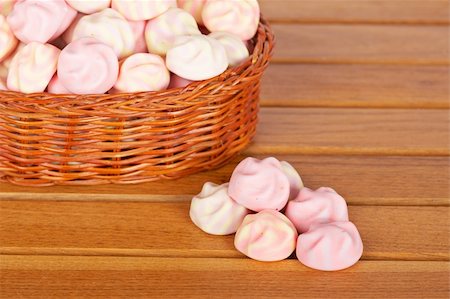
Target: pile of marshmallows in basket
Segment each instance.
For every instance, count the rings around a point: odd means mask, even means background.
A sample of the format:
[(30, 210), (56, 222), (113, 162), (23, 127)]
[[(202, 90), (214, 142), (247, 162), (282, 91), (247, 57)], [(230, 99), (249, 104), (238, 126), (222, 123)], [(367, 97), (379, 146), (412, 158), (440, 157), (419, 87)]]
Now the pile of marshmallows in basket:
[(235, 233), (234, 245), (238, 251), (253, 259), (261, 261), (279, 261), (287, 258), (296, 250), (296, 255), (299, 261), (310, 268), (327, 271), (334, 271), (348, 268), (357, 262), (362, 256), (363, 246), (359, 232), (353, 223), (349, 221), (346, 201), (331, 188), (323, 187), (315, 191), (305, 187), (297, 171), (288, 163), (272, 157), (262, 160), (247, 158), (240, 163), (233, 172), (229, 183), (218, 186), (212, 183), (206, 183), (200, 193), (192, 199), (190, 211), (191, 220), (204, 232), (215, 235), (227, 235)]
[(260, 18), (260, 10), (257, 0), (51, 0), (0, 0), (0, 89), (28, 93), (49, 92), (55, 94), (94, 94), (156, 91), (187, 86), (191, 82), (209, 79), (222, 74), (226, 69), (241, 64), (249, 55), (250, 39), (256, 34)]

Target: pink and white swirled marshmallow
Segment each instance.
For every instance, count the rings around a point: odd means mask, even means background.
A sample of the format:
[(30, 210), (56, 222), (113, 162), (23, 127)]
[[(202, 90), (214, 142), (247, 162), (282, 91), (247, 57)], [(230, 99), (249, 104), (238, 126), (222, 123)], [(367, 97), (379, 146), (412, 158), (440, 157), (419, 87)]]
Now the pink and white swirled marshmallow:
[(71, 94), (71, 92), (66, 88), (64, 86), (61, 82), (57, 74), (55, 74), (49, 83), (48, 87), (47, 88), (48, 92), (54, 94)]
[(202, 13), (203, 9), (204, 6), (207, 0), (177, 0), (177, 3), (178, 7), (185, 10), (191, 14), (199, 25), (203, 25)]
[(86, 14), (92, 14), (100, 11), (104, 9), (109, 8), (111, 4), (111, 0), (66, 0), (67, 3), (74, 9), (81, 13)]
[(258, 212), (267, 209), (282, 210), (288, 201), (290, 190), (290, 183), (283, 171), (280, 163), (277, 159), (272, 157), (261, 160), (249, 157), (239, 163), (233, 172), (230, 180), (229, 195), (240, 204), (251, 210)]
[(300, 262), (309, 267), (314, 269), (326, 271), (335, 271), (344, 269), (353, 265), (361, 258), (363, 251), (363, 244), (359, 232), (353, 223), (344, 220), (344, 222), (320, 223), (312, 225), (309, 231), (299, 236), (297, 243), (296, 255)]
[(115, 92), (135, 92), (156, 91), (165, 90), (168, 86), (170, 82), (170, 74), (163, 59), (157, 55), (146, 53), (138, 53), (127, 58), (122, 62), (118, 79), (114, 86)]
[(46, 43), (59, 37), (69, 26), (76, 16), (76, 11), (72, 8), (63, 0), (48, 0), (44, 1), (38, 0), (18, 0), (14, 6), (12, 11), (7, 18), (9, 24), (16, 37), (20, 40), (25, 43), (35, 42)]
[(145, 36), (147, 44), (147, 47), (150, 53), (161, 55), (166, 55), (167, 52), (172, 46), (176, 37), (182, 35), (202, 35), (195, 20), (188, 12), (178, 8), (171, 8), (161, 15), (149, 21), (146, 26), (145, 32)]
[(263, 261), (279, 261), (287, 258), (294, 252), (298, 235), (295, 228), (288, 218), (278, 211), (270, 210), (264, 210), (256, 214), (247, 215), (236, 233), (234, 244), (237, 250), (249, 257), (256, 260)]
[(77, 94), (101, 94), (106, 92), (112, 88), (118, 78), (119, 68), (118, 60), (112, 48), (98, 40), (90, 37), (87, 37), (76, 40), (68, 45), (62, 51), (58, 63), (58, 71), (57, 73), (62, 85), (71, 92)]
[(280, 164), (283, 171), (288, 178), (290, 183), (290, 191), (289, 200), (291, 200), (295, 199), (298, 195), (300, 191), (300, 189), (304, 187), (303, 181), (302, 180), (299, 174), (295, 168), (289, 163), (283, 160)]
[(257, 0), (241, 0), (237, 1), (223, 0), (208, 0), (203, 8), (202, 14), (202, 18), (205, 25), (212, 33), (217, 31), (233, 33), (243, 40), (245, 41), (251, 39), (257, 31), (260, 18), (260, 8)]
[(12, 10), (15, 3), (15, 0), (1, 0), (0, 3), (0, 15), (6, 16), (5, 17), (9, 15)]
[(245, 43), (237, 36), (231, 33), (225, 32), (214, 32), (208, 35), (219, 41), (224, 47), (227, 53), (228, 61), (230, 66), (235, 66), (240, 64), (249, 57), (249, 52)]
[(83, 37), (93, 37), (111, 47), (119, 58), (123, 58), (133, 54), (135, 47), (135, 38), (131, 27), (127, 20), (115, 10), (108, 8), (100, 12), (84, 16), (79, 20), (73, 31), (72, 40), (73, 41)]
[(199, 35), (187, 35), (176, 37), (173, 45), (166, 54), (166, 65), (170, 71), (183, 78), (194, 81), (206, 80), (222, 74), (228, 68), (228, 61), (224, 47), (216, 40), (207, 36)]
[(214, 235), (227, 235), (235, 233), (244, 220), (244, 217), (250, 213), (246, 208), (238, 204), (228, 196), (227, 192), (228, 184), (218, 185), (209, 182), (204, 184), (201, 193), (194, 197), (191, 202), (190, 213), (190, 217), (194, 224), (207, 233)]
[(7, 58), (11, 52), (13, 52), (16, 47), (18, 43), (18, 41), (15, 37), (8, 24), (6, 21), (6, 18), (2, 15), (0, 15), (0, 62), (1, 62)]
[(172, 7), (176, 7), (176, 0), (112, 0), (112, 8), (116, 10), (129, 20), (134, 21), (140, 21), (149, 20), (158, 16), (165, 12)]
[(339, 221), (348, 221), (348, 210), (346, 202), (344, 198), (330, 188), (322, 187), (315, 191), (308, 188), (302, 188), (297, 197), (289, 202), (286, 208), (285, 214), (294, 224), (299, 232), (300, 233), (308, 231), (311, 225), (315, 223), (323, 223)]
[(48, 44), (43, 44), (36, 42), (31, 42), (21, 49), (13, 58), (9, 67), (7, 82), (7, 86), (9, 90), (27, 93), (43, 92), (46, 88), (54, 74), (56, 70), (58, 58), (60, 50), (52, 45)]
[(132, 30), (135, 40), (135, 44), (134, 53), (148, 53), (147, 44), (146, 45), (145, 32), (146, 22), (144, 21), (128, 21)]

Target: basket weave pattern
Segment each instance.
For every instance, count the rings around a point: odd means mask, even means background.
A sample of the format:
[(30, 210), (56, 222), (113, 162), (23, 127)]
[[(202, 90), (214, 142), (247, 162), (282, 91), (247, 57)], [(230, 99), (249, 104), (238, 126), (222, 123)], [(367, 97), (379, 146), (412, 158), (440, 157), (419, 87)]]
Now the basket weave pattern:
[(110, 183), (121, 184), (139, 183), (164, 178), (178, 178), (200, 171), (215, 168), (224, 164), (248, 145), (255, 134), (257, 119), (261, 77), (273, 52), (274, 36), (267, 22), (262, 18), (257, 34), (254, 39), (254, 51), (250, 58), (238, 67), (230, 69), (216, 78), (194, 83), (185, 88), (154, 92), (107, 95), (55, 95), (46, 93), (30, 94), (0, 91), (0, 180), (20, 185), (35, 186), (62, 185), (93, 185)]

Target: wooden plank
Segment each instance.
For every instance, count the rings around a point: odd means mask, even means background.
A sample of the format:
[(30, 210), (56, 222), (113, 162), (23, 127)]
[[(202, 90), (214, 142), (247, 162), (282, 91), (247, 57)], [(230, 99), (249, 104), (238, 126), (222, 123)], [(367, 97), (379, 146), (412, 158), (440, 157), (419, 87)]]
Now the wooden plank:
[(296, 62), (309, 63), (331, 63), (348, 64), (352, 63), (387, 64), (404, 64), (449, 65), (449, 26), (415, 26), (383, 25), (379, 26), (371, 25), (361, 25), (357, 26), (337, 25), (274, 24), (273, 28), (277, 39), (274, 61), (288, 63)]
[[(276, 156), (281, 160), (286, 160), (293, 164), (299, 171), (305, 184), (313, 189), (323, 186), (331, 186), (344, 196), (351, 205), (449, 205), (449, 192), (450, 171), (447, 157), (401, 157), (367, 156), (283, 156)], [(72, 186), (58, 186), (41, 188), (23, 187), (4, 183), (0, 183), (0, 200), (53, 200), (88, 201), (98, 200), (105, 201), (187, 201), (201, 190), (201, 186), (207, 181), (212, 181), (216, 183), (223, 183), (227, 182), (234, 168), (245, 156), (240, 156), (221, 169), (205, 172), (174, 181), (161, 181), (142, 184), (121, 186), (115, 185), (87, 186), (80, 187)]]
[[(27, 201), (0, 201), (0, 212), (0, 253), (17, 254), (119, 255), (132, 256), (191, 257), (241, 257), (242, 255), (234, 249), (233, 236), (218, 237), (205, 234), (191, 223), (189, 216), (189, 203), (171, 203), (81, 202)], [(363, 259), (369, 260), (378, 259), (401, 260), (448, 260), (450, 256), (448, 249), (449, 244), (448, 207), (399, 207), (377, 206), (350, 206), (349, 211), (350, 218), (357, 226), (364, 241), (364, 250)]]
[(262, 89), (262, 106), (308, 107), (360, 107), (383, 108), (450, 108), (449, 94), (450, 70), (448, 66), (368, 65), (337, 65), (315, 64), (271, 64), (263, 78)]
[(326, 23), (340, 23), (391, 24), (449, 24), (449, 2), (445, 0), (393, 0), (313, 0), (259, 0), (262, 12), (270, 20), (276, 22)]
[(304, 267), (297, 261), (292, 260), (275, 263), (265, 263), (244, 259), (199, 259), (179, 258), (175, 259), (157, 258), (31, 256), (30, 256), (1, 256), (0, 275), (1, 298), (168, 298), (172, 299), (179, 298), (278, 298), (282, 299), (291, 298), (424, 298), (448, 298), (449, 293), (448, 278), (449, 263), (443, 262), (366, 262), (361, 262), (348, 270), (337, 272), (319, 272)]

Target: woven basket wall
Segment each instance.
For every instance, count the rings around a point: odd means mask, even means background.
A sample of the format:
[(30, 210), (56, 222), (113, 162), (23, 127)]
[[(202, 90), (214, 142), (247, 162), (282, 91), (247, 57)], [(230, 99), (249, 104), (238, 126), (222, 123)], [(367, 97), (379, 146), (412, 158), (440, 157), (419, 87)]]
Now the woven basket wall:
[(274, 44), (274, 35), (266, 21), (262, 19), (257, 34), (253, 40), (254, 50), (250, 58), (240, 66), (229, 70), (216, 78), (194, 83), (185, 88), (156, 92), (108, 95), (54, 95), (46, 93), (34, 94), (25, 94), (14, 92), (0, 92), (0, 180), (20, 185), (34, 186), (65, 185), (127, 184), (138, 183), (165, 178), (170, 179), (221, 166), (245, 148), (253, 138), (256, 129), (261, 77), (272, 55)]

